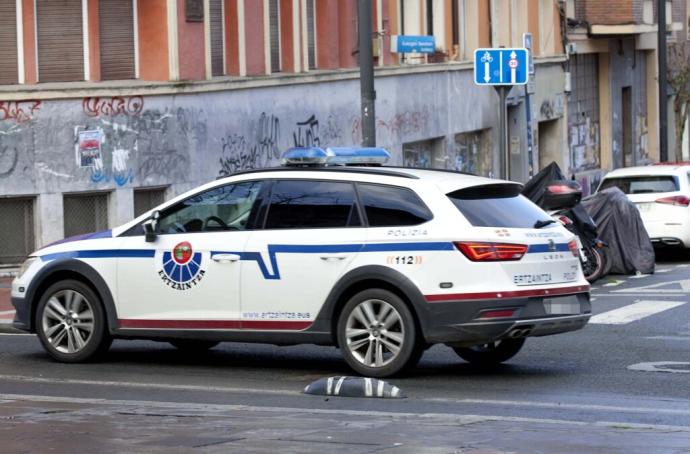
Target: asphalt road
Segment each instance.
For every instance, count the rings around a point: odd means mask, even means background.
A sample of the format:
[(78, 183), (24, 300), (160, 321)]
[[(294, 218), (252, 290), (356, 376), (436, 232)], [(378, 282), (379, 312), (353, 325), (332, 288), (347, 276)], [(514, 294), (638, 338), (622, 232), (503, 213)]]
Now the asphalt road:
[[(529, 339), (522, 351), (508, 363), (492, 370), (482, 370), (461, 361), (448, 347), (436, 345), (425, 353), (417, 369), (408, 375), (390, 380), (408, 396), (404, 399), (328, 398), (301, 394), (304, 387), (317, 378), (350, 374), (336, 348), (308, 346), (282, 347), (225, 343), (204, 354), (184, 355), (164, 343), (118, 340), (102, 363), (69, 366), (51, 361), (43, 352), (35, 336), (0, 335), (0, 452), (85, 449), (106, 452), (187, 452), (193, 449), (202, 452), (525, 452), (690, 452), (690, 292), (690, 264), (683, 255), (663, 256), (654, 276), (609, 276), (593, 286), (593, 322), (582, 331), (550, 337)], [(653, 365), (661, 362), (686, 363)]]

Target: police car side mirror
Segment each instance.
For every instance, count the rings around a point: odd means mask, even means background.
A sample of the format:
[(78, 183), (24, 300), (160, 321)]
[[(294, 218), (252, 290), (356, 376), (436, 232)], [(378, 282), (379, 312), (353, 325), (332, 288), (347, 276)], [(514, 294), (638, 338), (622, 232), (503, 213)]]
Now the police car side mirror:
[(142, 224), (145, 234), (145, 242), (155, 242), (157, 235), (156, 231), (157, 229), (158, 220), (160, 216), (160, 211), (154, 211), (149, 219)]

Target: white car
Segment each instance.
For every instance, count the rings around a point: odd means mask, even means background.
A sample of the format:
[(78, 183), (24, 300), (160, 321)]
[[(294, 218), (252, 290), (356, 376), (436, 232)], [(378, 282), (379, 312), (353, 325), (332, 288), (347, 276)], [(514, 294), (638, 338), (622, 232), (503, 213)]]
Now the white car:
[(651, 166), (623, 168), (614, 170), (605, 175), (597, 191), (612, 187), (619, 187), (638, 208), (645, 228), (653, 244), (660, 245), (690, 248), (690, 165), (669, 163)]
[(445, 171), (370, 166), (388, 159), (384, 149), (292, 149), (285, 156), (286, 167), (245, 171), (201, 186), (114, 230), (68, 239), (39, 250), (30, 256), (12, 286), (12, 301), (16, 309), (15, 328), (37, 333), (47, 353), (60, 362), (86, 361), (109, 348), (112, 339), (157, 339), (185, 349), (207, 349), (222, 341), (258, 342), (287, 345), (305, 343), (339, 346), (349, 366), (364, 376), (386, 377), (416, 363), (427, 345), (447, 343), (464, 359), (477, 363), (498, 363), (515, 356), (528, 336), (542, 336), (581, 329), (590, 318), (589, 286), (581, 273), (574, 236), (520, 194), (520, 184)]

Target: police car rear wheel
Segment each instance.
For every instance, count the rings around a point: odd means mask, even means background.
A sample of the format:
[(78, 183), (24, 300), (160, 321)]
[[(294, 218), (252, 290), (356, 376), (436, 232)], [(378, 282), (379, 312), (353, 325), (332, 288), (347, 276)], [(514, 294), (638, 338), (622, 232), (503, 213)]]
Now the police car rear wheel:
[(515, 356), (521, 349), (525, 341), (524, 337), (515, 339), (505, 339), (471, 347), (453, 347), (456, 354), (469, 363), (480, 366), (491, 366), (499, 364)]
[(46, 351), (55, 359), (62, 362), (82, 362), (93, 358), (108, 349), (112, 341), (107, 331), (105, 316), (100, 300), (93, 290), (81, 282), (72, 280), (66, 280), (54, 284), (46, 290), (39, 302), (36, 313), (36, 330), (39, 338)]
[(398, 373), (412, 362), (418, 360), (416, 327), (413, 316), (405, 303), (396, 295), (388, 291), (380, 289), (371, 289), (359, 293), (348, 301), (340, 314), (337, 331), (339, 344), (345, 359), (350, 367), (362, 375), (370, 377), (385, 377)]
[(210, 341), (187, 339), (179, 339), (177, 340), (171, 340), (170, 344), (177, 348), (179, 350), (185, 352), (200, 352), (208, 350), (214, 347), (220, 343), (215, 341)]

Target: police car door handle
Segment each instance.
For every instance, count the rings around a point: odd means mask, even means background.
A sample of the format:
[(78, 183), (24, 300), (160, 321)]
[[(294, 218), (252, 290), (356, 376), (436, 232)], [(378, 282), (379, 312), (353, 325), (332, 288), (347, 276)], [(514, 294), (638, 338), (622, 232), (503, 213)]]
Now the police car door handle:
[(321, 258), (319, 259), (326, 261), (341, 261), (348, 257), (346, 256), (348, 255), (324, 255), (319, 257)]
[(215, 261), (221, 263), (236, 262), (240, 260), (240, 256), (236, 254), (214, 254), (211, 258)]

